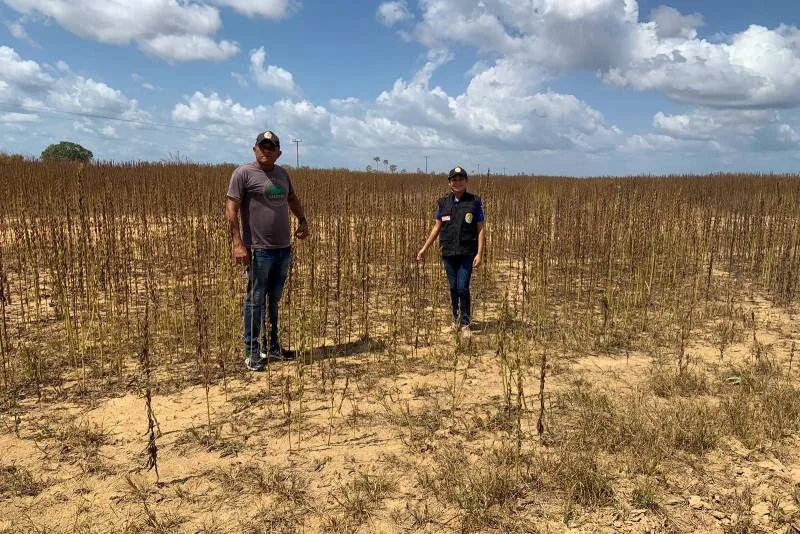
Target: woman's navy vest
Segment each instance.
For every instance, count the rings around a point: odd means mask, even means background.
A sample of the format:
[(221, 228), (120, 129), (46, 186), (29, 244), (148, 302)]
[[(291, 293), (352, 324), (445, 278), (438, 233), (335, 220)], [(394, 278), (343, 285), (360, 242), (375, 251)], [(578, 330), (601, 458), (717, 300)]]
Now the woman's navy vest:
[(477, 209), (481, 198), (468, 192), (464, 192), (460, 200), (456, 204), (452, 193), (441, 198), (437, 201), (438, 208), (441, 215), (442, 227), (440, 233), (441, 253), (442, 257), (460, 255), (476, 255), (478, 250), (478, 232)]

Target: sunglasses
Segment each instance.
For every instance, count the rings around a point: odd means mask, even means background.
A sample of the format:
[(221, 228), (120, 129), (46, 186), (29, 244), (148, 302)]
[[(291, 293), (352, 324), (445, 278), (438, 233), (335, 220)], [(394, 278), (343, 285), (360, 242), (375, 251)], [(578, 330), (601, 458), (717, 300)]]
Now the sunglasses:
[(261, 150), (265, 152), (272, 152), (277, 150), (278, 148), (277, 146), (271, 143), (262, 143), (258, 145)]
[(451, 182), (460, 181), (466, 181), (466, 178), (462, 176), (455, 176), (450, 179)]

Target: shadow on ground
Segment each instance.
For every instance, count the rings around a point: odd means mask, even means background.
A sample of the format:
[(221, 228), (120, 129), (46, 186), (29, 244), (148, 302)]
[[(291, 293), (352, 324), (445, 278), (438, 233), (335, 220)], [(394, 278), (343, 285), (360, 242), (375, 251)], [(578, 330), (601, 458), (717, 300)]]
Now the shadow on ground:
[(348, 356), (352, 356), (374, 351), (380, 351), (385, 350), (386, 344), (383, 340), (368, 338), (362, 338), (351, 342), (332, 345), (321, 345), (307, 352), (298, 354), (298, 359), (304, 363), (308, 364), (327, 359)]
[[(488, 321), (472, 321), (471, 326), (473, 333), (482, 334), (498, 334), (503, 326), (503, 321), (497, 320), (490, 320)], [(523, 331), (531, 326), (529, 324), (519, 320), (507, 320), (505, 323), (505, 327), (508, 332)]]

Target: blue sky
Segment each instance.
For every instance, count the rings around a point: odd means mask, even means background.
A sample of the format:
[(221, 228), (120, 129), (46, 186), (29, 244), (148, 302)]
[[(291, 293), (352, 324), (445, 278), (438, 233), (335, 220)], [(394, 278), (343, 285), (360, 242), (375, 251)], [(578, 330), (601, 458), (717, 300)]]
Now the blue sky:
[(764, 2), (593, 0), (415, 0), (379, 2), (268, 0), (0, 0), (0, 151), (36, 155), (50, 143), (69, 139), (88, 147), (100, 161), (161, 160), (177, 155), (199, 162), (244, 162), (252, 158), (251, 147), (258, 131), (271, 128), (283, 139), (283, 164), (295, 164), (294, 138), (299, 138), (301, 165), (363, 169), (377, 157), (410, 172), (423, 167), (442, 172), (458, 164), (471, 171), (571, 175), (698, 173), (724, 171), (797, 172), (800, 160), (800, 12), (794, 0)]

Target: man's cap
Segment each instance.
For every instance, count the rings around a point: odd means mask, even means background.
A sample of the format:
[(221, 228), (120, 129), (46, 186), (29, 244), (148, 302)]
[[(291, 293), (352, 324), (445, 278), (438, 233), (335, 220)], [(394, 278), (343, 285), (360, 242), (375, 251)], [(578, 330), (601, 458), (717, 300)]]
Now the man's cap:
[(448, 176), (448, 180), (450, 180), (454, 177), (459, 175), (465, 177), (463, 178), (468, 178), (468, 175), (466, 171), (462, 167), (458, 166), (457, 166), (452, 169), (449, 172)]
[(273, 132), (268, 130), (258, 134), (255, 144), (258, 145), (263, 142), (267, 142), (272, 144), (278, 147), (280, 146), (280, 141), (278, 136)]

